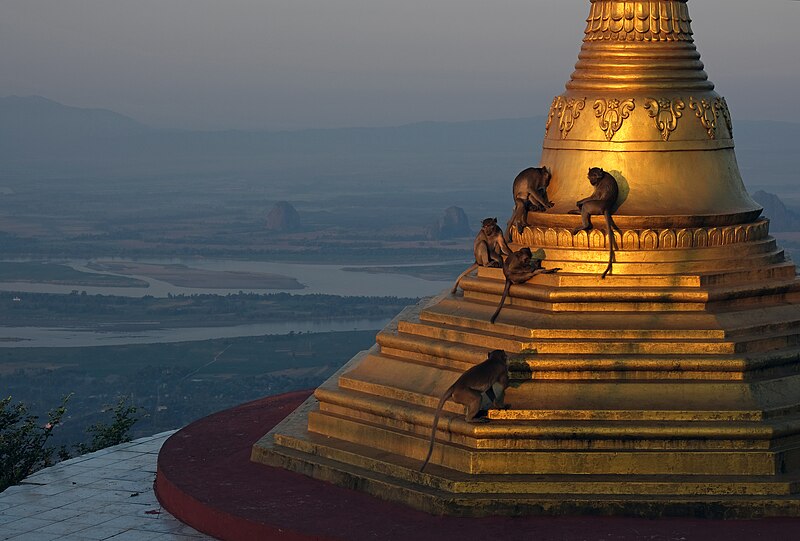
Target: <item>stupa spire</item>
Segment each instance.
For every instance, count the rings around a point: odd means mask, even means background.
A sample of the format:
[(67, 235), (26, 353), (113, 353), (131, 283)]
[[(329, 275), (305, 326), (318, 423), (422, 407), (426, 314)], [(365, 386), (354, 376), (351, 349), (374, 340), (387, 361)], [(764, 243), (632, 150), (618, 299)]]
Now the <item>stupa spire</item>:
[(647, 90), (711, 91), (715, 87), (708, 79), (692, 37), (691, 22), (685, 0), (628, 1), (620, 0), (594, 0), (592, 4), (585, 31), (585, 37), (576, 68), (566, 89), (585, 91), (607, 91), (612, 89)]
[(584, 38), (577, 63), (564, 93), (553, 99), (547, 119), (541, 163), (553, 171), (550, 197), (557, 205), (547, 213), (531, 213), (529, 224), (570, 228), (577, 224), (566, 215), (586, 192), (586, 171), (593, 166), (612, 172), (622, 186), (618, 212), (620, 226), (637, 229), (694, 225), (713, 226), (749, 223), (757, 218), (761, 209), (746, 192), (734, 155), (733, 124), (726, 99), (715, 92), (695, 45), (686, 0), (592, 0)]

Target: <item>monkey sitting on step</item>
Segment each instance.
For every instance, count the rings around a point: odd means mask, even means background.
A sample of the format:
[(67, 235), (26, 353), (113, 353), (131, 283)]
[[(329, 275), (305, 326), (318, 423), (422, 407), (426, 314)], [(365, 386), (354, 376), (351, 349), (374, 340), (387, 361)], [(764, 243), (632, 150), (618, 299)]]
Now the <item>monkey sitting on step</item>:
[[(444, 393), (441, 397), (436, 410), (433, 421), (429, 450), (420, 471), (424, 470), (428, 463), (432, 454), (439, 418), (445, 402), (452, 397), (453, 401), (466, 407), (465, 421), (472, 423), (489, 422), (487, 418), (476, 418), (480, 408), (482, 393), (486, 394), (496, 408), (507, 409), (508, 405), (503, 402), (505, 391), (509, 385), (508, 358), (505, 350), (492, 350), (486, 360), (466, 370)], [(494, 387), (495, 383), (501, 388), (495, 396)]]
[(499, 304), (497, 309), (490, 319), (490, 323), (494, 324), (504, 304), (512, 284), (520, 284), (526, 282), (538, 274), (548, 274), (557, 272), (561, 268), (545, 269), (541, 266), (542, 259), (534, 258), (530, 248), (523, 247), (506, 258), (503, 267), (503, 271), (505, 278), (505, 287)]
[(603, 280), (612, 269), (614, 258), (614, 251), (616, 247), (616, 240), (612, 230), (621, 231), (613, 221), (612, 214), (619, 195), (618, 183), (612, 175), (597, 167), (591, 167), (588, 173), (588, 178), (594, 189), (593, 195), (575, 202), (579, 211), (570, 211), (571, 214), (581, 213), (582, 225), (574, 230), (573, 235), (581, 231), (590, 231), (593, 227), (590, 219), (592, 215), (605, 215), (609, 240), (609, 260), (608, 265), (601, 277)]
[(520, 234), (527, 225), (527, 211), (543, 212), (555, 205), (548, 198), (547, 191), (552, 175), (550, 170), (546, 167), (530, 167), (520, 172), (514, 181), (512, 190), (515, 202), (515, 207), (511, 217), (508, 222), (506, 232), (508, 240), (512, 241), (512, 227), (516, 226)]
[(509, 255), (511, 252), (507, 244), (502, 232), (497, 223), (497, 218), (487, 218), (482, 221), (482, 226), (474, 241), (474, 252), (475, 262), (457, 278), (451, 293), (455, 294), (461, 279), (468, 274), (480, 266), (487, 267), (501, 267), (503, 264), (503, 255)]

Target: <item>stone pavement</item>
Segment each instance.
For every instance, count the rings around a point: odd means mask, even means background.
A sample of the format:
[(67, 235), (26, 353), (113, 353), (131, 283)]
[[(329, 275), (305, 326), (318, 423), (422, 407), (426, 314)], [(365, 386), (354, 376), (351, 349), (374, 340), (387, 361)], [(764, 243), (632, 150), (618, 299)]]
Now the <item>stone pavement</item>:
[(175, 431), (170, 431), (129, 442), (71, 459), (35, 473), (16, 486), (10, 487), (0, 494), (0, 541), (90, 541), (110, 539), (116, 541), (196, 541), (213, 539), (180, 522), (161, 507), (153, 491), (158, 453), (163, 443)]

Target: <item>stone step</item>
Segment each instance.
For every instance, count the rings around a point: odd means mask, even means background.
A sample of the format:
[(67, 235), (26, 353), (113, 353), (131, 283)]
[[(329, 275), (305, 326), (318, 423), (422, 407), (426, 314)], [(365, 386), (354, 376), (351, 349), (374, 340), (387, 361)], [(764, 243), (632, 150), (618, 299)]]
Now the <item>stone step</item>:
[[(539, 275), (524, 283), (511, 285), (508, 297), (514, 299), (524, 299), (551, 303), (586, 302), (642, 302), (703, 303), (708, 301), (709, 297), (707, 290), (696, 288), (652, 287), (620, 287), (606, 288), (584, 287), (554, 287), (543, 284), (542, 277), (548, 275)], [(494, 293), (499, 301), (505, 285), (503, 274), (499, 273), (492, 277), (466, 278), (462, 279), (462, 288), (466, 292)]]
[[(800, 376), (791, 376), (770, 382), (771, 393), (764, 392), (761, 382), (679, 381), (664, 381), (658, 384), (646, 381), (560, 380), (532, 380), (510, 387), (506, 393), (506, 402), (512, 404), (509, 410), (493, 413), (495, 418), (521, 421), (532, 420), (581, 420), (596, 419), (634, 421), (644, 420), (663, 421), (751, 421), (795, 415), (800, 407)], [(460, 376), (457, 372), (443, 371), (437, 367), (415, 364), (377, 354), (369, 354), (360, 365), (339, 377), (337, 391), (352, 391), (434, 410), (442, 393)], [(463, 407), (451, 402), (446, 402), (447, 411), (463, 414)], [(397, 381), (398, 373), (406, 374), (406, 380)], [(491, 407), (487, 400), (485, 407)]]
[(755, 353), (727, 355), (690, 355), (680, 356), (644, 355), (536, 355), (516, 357), (510, 367), (514, 380), (538, 379), (555, 379), (654, 380), (702, 380), (741, 381), (764, 376), (768, 374), (773, 377), (796, 372), (800, 359), (800, 347)]
[[(776, 241), (772, 236), (755, 241), (738, 244), (734, 247), (728, 246), (716, 246), (692, 249), (630, 250), (615, 250), (615, 264), (628, 264), (632, 263), (649, 264), (667, 263), (674, 267), (676, 263), (685, 263), (690, 265), (695, 262), (724, 261), (729, 263), (735, 261), (750, 260), (756, 256), (772, 253), (778, 249)], [(607, 263), (609, 253), (607, 248), (574, 248), (549, 247), (544, 248), (545, 256), (545, 267), (559, 267), (561, 262), (575, 262), (582, 261), (586, 262)], [(512, 243), (511, 249), (516, 249)]]
[[(800, 329), (800, 312), (797, 304), (790, 303), (717, 314), (692, 312), (688, 313), (675, 312), (661, 314), (656, 318), (646, 313), (614, 313), (613, 317), (601, 312), (579, 313), (555, 313), (504, 307), (505, 314), (502, 321), (491, 324), (489, 319), (496, 308), (485, 304), (470, 302), (462, 297), (449, 297), (421, 311), (418, 318), (422, 321), (506, 334), (524, 338), (603, 338), (614, 337), (622, 339), (646, 338), (661, 339), (667, 338), (686, 339), (718, 339), (739, 337), (751, 334), (786, 334)], [(625, 325), (618, 325), (621, 317), (626, 319)]]
[[(703, 300), (678, 302), (675, 292), (665, 294), (664, 297), (652, 296), (650, 301), (640, 301), (610, 298), (602, 301), (587, 294), (583, 299), (571, 301), (555, 301), (534, 299), (523, 297), (523, 292), (518, 290), (527, 284), (511, 285), (509, 294), (504, 306), (514, 306), (548, 312), (614, 312), (618, 311), (627, 312), (701, 312), (706, 310), (708, 304)], [(461, 281), (464, 285), (463, 292), (463, 298), (473, 302), (481, 302), (497, 308), (505, 285), (501, 282), (491, 281), (484, 281), (480, 279), (466, 278)], [(498, 320), (503, 318), (502, 311)]]
[[(800, 291), (800, 282), (794, 277), (785, 280), (696, 288), (628, 287), (552, 287), (545, 284), (540, 274), (526, 283), (511, 285), (506, 304), (526, 304), (533, 307), (538, 305), (555, 307), (573, 304), (592, 306), (592, 303), (604, 304), (611, 310), (620, 310), (619, 305), (630, 305), (643, 306), (661, 303), (672, 305), (684, 305), (694, 307), (712, 303), (719, 307), (746, 304), (767, 304), (782, 300), (786, 295)], [(476, 294), (483, 294), (481, 298), (498, 304), (505, 285), (502, 274), (495, 279), (484, 277), (462, 279), (461, 284), (465, 298), (478, 298)], [(671, 306), (656, 308), (658, 310), (675, 309)], [(495, 297), (486, 297), (487, 293)]]
[(765, 298), (773, 298), (800, 290), (800, 282), (794, 277), (784, 280), (763, 281), (758, 283), (750, 284), (742, 284), (708, 287), (708, 303), (719, 303), (723, 301), (735, 301), (743, 299), (750, 299), (754, 297)]
[[(437, 427), (437, 440), (459, 446), (458, 452), (473, 450), (560, 450), (568, 452), (579, 450), (598, 450), (626, 452), (632, 450), (727, 450), (731, 451), (796, 449), (800, 447), (800, 421), (796, 413), (765, 423), (734, 420), (749, 413), (743, 410), (723, 413), (716, 421), (702, 420), (688, 421), (678, 415), (673, 421), (662, 420), (656, 421), (637, 418), (639, 410), (631, 410), (634, 418), (626, 421), (612, 420), (559, 419), (495, 420), (483, 424), (467, 423), (463, 417), (463, 411), (451, 411), (461, 406), (447, 402)], [(389, 429), (429, 441), (434, 411), (430, 408), (389, 398), (345, 389), (325, 389), (318, 393), (320, 414), (357, 423)], [(350, 441), (352, 437), (348, 432), (334, 433), (341, 424), (337, 422), (327, 428), (321, 428), (327, 435)], [(732, 420), (721, 420), (728, 413)], [(491, 416), (498, 410), (489, 410)]]
[[(582, 274), (563, 272), (537, 276), (536, 280), (543, 285), (551, 287), (634, 288), (654, 287), (669, 288), (694, 288), (779, 280), (792, 280), (796, 274), (795, 264), (790, 261), (782, 261), (769, 265), (743, 270), (740, 265), (725, 271), (678, 275), (672, 274), (608, 274), (605, 279), (601, 279), (600, 274)], [(502, 270), (495, 268), (481, 267), (472, 273), (480, 277), (503, 280)]]
[[(624, 261), (617, 258), (610, 276), (662, 276), (671, 274), (676, 276), (695, 275), (715, 275), (742, 270), (742, 261), (746, 261), (750, 268), (762, 268), (787, 262), (783, 249), (773, 247), (768, 250), (749, 255), (731, 251), (724, 257), (719, 259), (709, 258), (669, 261), (641, 259), (636, 261)], [(544, 268), (560, 268), (563, 273), (600, 276), (607, 266), (608, 260), (608, 252), (597, 252), (590, 258), (579, 257), (566, 259), (551, 257), (548, 250), (548, 257), (544, 263)], [(657, 252), (646, 252), (652, 254)]]
[(785, 261), (781, 262), (761, 267), (753, 267), (744, 270), (740, 268), (723, 272), (704, 273), (700, 275), (700, 286), (707, 287), (712, 286), (727, 285), (739, 283), (766, 282), (774, 280), (792, 280), (796, 275), (796, 269), (793, 261)]
[[(565, 354), (536, 352), (512, 354), (510, 365), (513, 379), (660, 379), (701, 379), (742, 380), (769, 372), (777, 376), (782, 371), (793, 372), (800, 359), (800, 348), (794, 347), (780, 350), (726, 354), (619, 354), (609, 353)], [(384, 330), (377, 334), (377, 341), (384, 355), (437, 366), (462, 372), (471, 366), (486, 359), (487, 353), (491, 348), (451, 342), (446, 340)]]
[(642, 354), (665, 354), (676, 355), (699, 354), (730, 354), (739, 351), (757, 351), (757, 343), (765, 343), (764, 348), (771, 348), (778, 338), (742, 337), (748, 341), (741, 344), (714, 339), (694, 340), (645, 338), (641, 339), (594, 339), (585, 337), (568, 339), (529, 339), (517, 338), (496, 332), (469, 329), (450, 325), (442, 325), (425, 322), (400, 321), (398, 325), (399, 332), (420, 337), (425, 337), (474, 346), (483, 346), (486, 350), (503, 349), (510, 353), (565, 354), (619, 354), (623, 355)]
[[(635, 475), (776, 475), (784, 461), (795, 462), (800, 450), (744, 450), (740, 449), (698, 450), (633, 449), (619, 450), (503, 450), (469, 449), (449, 443), (435, 447), (431, 462), (469, 474), (516, 474), (539, 475), (556, 474), (568, 471), (574, 474)], [(428, 447), (427, 439), (381, 425), (367, 423), (318, 411), (309, 413), (309, 431), (323, 436), (351, 441), (365, 442), (379, 450), (420, 459), (424, 458)], [(505, 438), (510, 427), (498, 420), (478, 428), (501, 427)], [(553, 432), (549, 439), (581, 437), (573, 433)], [(531, 422), (523, 426), (528, 432), (538, 427)], [(666, 437), (680, 439), (684, 437), (680, 432)], [(527, 435), (523, 433), (518, 436), (523, 441)], [(448, 453), (441, 453), (445, 446)]]
[[(471, 492), (458, 494), (430, 486), (445, 474), (451, 476), (459, 473), (430, 464), (426, 470), (426, 483), (412, 478), (416, 461), (402, 456), (385, 454), (369, 455), (370, 449), (358, 446), (334, 447), (338, 443), (328, 439), (308, 440), (308, 452), (277, 446), (261, 453), (254, 449), (254, 460), (300, 473), (347, 488), (358, 486), (375, 497), (399, 501), (430, 514), (476, 517), (534, 515), (563, 516), (586, 515), (608, 515), (656, 518), (691, 515), (697, 518), (733, 519), (738, 518), (800, 516), (800, 501), (795, 494), (794, 480), (776, 476), (773, 484), (769, 482), (770, 477), (688, 477), (669, 476), (674, 482), (689, 487), (695, 478), (697, 493), (676, 494), (664, 493), (647, 494), (646, 488), (657, 486), (669, 490), (665, 484), (653, 485), (646, 481), (639, 485), (636, 477), (631, 477), (630, 491), (640, 489), (643, 494), (613, 492), (608, 494), (590, 490), (576, 494), (569, 491), (573, 486), (568, 479), (536, 476), (543, 481), (552, 480), (564, 487), (561, 493), (535, 493), (522, 488), (516, 493), (511, 490), (501, 492), (505, 485), (496, 486), (492, 481), (481, 483)], [(410, 477), (404, 477), (383, 469), (384, 463), (391, 467), (398, 463)], [(363, 465), (352, 465), (345, 460), (338, 460), (330, 457), (363, 457)], [(591, 488), (595, 476), (576, 476)], [(335, 450), (332, 456), (325, 448)], [(610, 485), (597, 483), (598, 488)], [(616, 486), (628, 486), (617, 481)]]
[(779, 334), (797, 330), (800, 326), (800, 305), (793, 303), (782, 303), (770, 306), (753, 308), (745, 310), (734, 310), (716, 313), (714, 316), (721, 328), (725, 329), (725, 337), (730, 338), (736, 338), (750, 334)]
[[(540, 339), (555, 338), (676, 339), (722, 339), (726, 335), (713, 315), (704, 313), (667, 313), (654, 318), (649, 314), (638, 313), (616, 314), (612, 317), (605, 313), (591, 313), (571, 314), (509, 309), (502, 322), (491, 324), (489, 320), (495, 308), (484, 304), (472, 303), (460, 297), (452, 297), (422, 311), (419, 317), (420, 321), (454, 326), (469, 329), (507, 334), (515, 337)], [(619, 321), (623, 315), (626, 321), (624, 328), (620, 330)]]
[[(737, 422), (760, 421), (800, 413), (800, 398), (795, 405), (768, 409), (746, 409), (749, 404), (745, 400), (735, 409), (731, 409), (735, 404), (728, 403), (717, 409), (709, 407), (722, 401), (707, 400), (705, 404), (696, 399), (691, 403), (669, 403), (668, 397), (632, 404), (632, 397), (637, 396), (633, 392), (623, 400), (618, 399), (612, 394), (605, 395), (606, 400), (576, 400), (575, 396), (588, 385), (575, 386), (568, 392), (561, 392), (568, 385), (550, 385), (551, 389), (546, 389), (547, 385), (536, 385), (536, 390), (546, 392), (528, 392), (513, 388), (507, 393), (506, 400), (510, 405), (509, 410), (488, 409), (487, 419), (518, 422), (527, 421), (581, 421), (632, 422)], [(390, 407), (396, 418), (397, 408), (408, 407), (434, 409), (438, 402), (438, 396), (425, 394), (408, 389), (399, 389), (394, 384), (369, 380), (355, 380), (349, 378), (341, 382), (339, 393), (355, 392), (365, 397), (370, 396), (401, 402)], [(430, 426), (429, 411), (415, 411), (404, 416), (403, 421)], [(354, 401), (346, 407), (334, 409), (328, 404), (323, 404), (323, 411), (333, 411), (345, 417), (355, 415), (352, 406), (359, 401)], [(463, 406), (447, 400), (443, 410), (459, 417), (465, 415)], [(376, 416), (372, 421), (388, 424)], [(343, 397), (339, 396), (336, 402), (340, 404)], [(491, 408), (487, 400), (486, 407)], [(448, 383), (456, 378), (449, 378)]]
[(662, 476), (631, 476), (622, 484), (616, 476), (598, 475), (578, 475), (556, 474), (545, 476), (519, 475), (487, 475), (475, 476), (447, 470), (446, 476), (440, 474), (445, 469), (433, 464), (428, 466), (424, 472), (419, 472), (419, 461), (400, 455), (387, 454), (373, 449), (343, 441), (308, 434), (303, 437), (282, 436), (281, 440), (285, 445), (278, 448), (273, 447), (274, 451), (301, 460), (325, 460), (337, 462), (341, 470), (350, 467), (360, 468), (374, 475), (387, 476), (401, 482), (459, 495), (512, 494), (527, 495), (595, 495), (599, 496), (620, 495), (639, 497), (650, 494), (657, 495), (786, 495), (800, 492), (800, 479), (796, 476), (709, 476), (701, 475), (678, 478), (672, 475)]
[(789, 347), (793, 348), (800, 344), (800, 335), (795, 327), (775, 334), (757, 333), (736, 335), (735, 340), (666, 338), (660, 339), (651, 337), (635, 338), (628, 338), (624, 332), (620, 338), (595, 338), (585, 335), (572, 338), (551, 338), (519, 339), (496, 332), (423, 322), (402, 321), (398, 326), (398, 332), (478, 346), (484, 345), (487, 349), (503, 349), (511, 353), (526, 353), (572, 355), (601, 354), (638, 355), (697, 355), (745, 353), (762, 353)]

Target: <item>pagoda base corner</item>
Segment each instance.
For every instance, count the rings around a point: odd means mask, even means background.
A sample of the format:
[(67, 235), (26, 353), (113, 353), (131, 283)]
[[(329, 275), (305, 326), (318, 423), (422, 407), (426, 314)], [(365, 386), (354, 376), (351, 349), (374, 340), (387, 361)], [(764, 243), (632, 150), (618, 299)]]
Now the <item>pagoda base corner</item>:
[(312, 396), (299, 408), (257, 442), (252, 448), (251, 461), (298, 473), (342, 487), (363, 492), (383, 500), (400, 503), (431, 514), (461, 517), (510, 516), (620, 516), (650, 518), (678, 517), (712, 519), (746, 519), (776, 517), (800, 517), (800, 494), (794, 493), (800, 486), (800, 475), (743, 479), (729, 476), (672, 476), (669, 480), (661, 477), (590, 475), (522, 475), (507, 479), (491, 478), (479, 479), (432, 464), (423, 473), (419, 472), (420, 460), (397, 455), (307, 432), (308, 414), (318, 408), (318, 401)]

